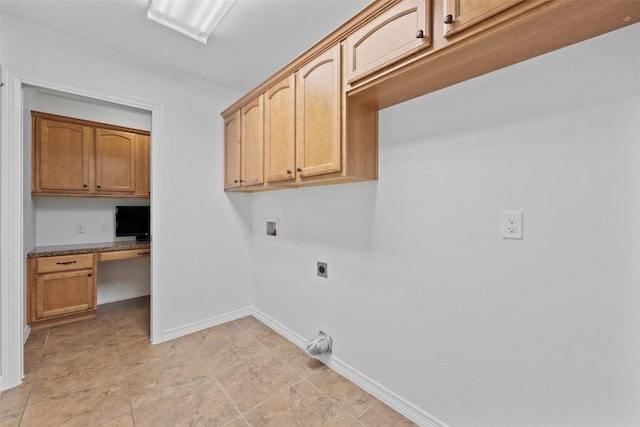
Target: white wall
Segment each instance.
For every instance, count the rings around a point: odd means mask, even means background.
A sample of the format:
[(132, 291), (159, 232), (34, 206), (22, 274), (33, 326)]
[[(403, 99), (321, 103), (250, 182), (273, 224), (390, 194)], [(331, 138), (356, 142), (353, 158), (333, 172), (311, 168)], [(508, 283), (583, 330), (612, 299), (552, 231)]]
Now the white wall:
[[(384, 110), (380, 114), (379, 182), (270, 192), (253, 196), (254, 306), (295, 333), (311, 338), (321, 329), (334, 337), (334, 357), (450, 426), (640, 426), (640, 196), (640, 49), (640, 24), (627, 28)], [(524, 211), (524, 241), (504, 240), (500, 238), (500, 213), (505, 210)], [(264, 238), (264, 220), (280, 219), (280, 238)], [(315, 277), (315, 261), (328, 261), (329, 279)]]
[(153, 263), (153, 292), (159, 303), (153, 309), (156, 339), (178, 334), (189, 328), (196, 328), (221, 316), (250, 305), (251, 266), (248, 235), (251, 200), (241, 197), (234, 200), (223, 192), (222, 145), (223, 126), (219, 113), (241, 94), (186, 76), (167, 71), (148, 63), (44, 28), (7, 15), (2, 15), (2, 63), (20, 78), (32, 85), (46, 85), (114, 98), (136, 99), (161, 105), (160, 129), (152, 144), (152, 211), (154, 248)]

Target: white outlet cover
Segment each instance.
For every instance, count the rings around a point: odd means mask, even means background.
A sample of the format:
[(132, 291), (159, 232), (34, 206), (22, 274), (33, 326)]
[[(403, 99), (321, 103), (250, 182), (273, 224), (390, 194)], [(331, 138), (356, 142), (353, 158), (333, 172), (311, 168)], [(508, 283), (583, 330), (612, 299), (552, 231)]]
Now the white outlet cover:
[(503, 211), (501, 218), (501, 233), (503, 239), (523, 239), (523, 211)]

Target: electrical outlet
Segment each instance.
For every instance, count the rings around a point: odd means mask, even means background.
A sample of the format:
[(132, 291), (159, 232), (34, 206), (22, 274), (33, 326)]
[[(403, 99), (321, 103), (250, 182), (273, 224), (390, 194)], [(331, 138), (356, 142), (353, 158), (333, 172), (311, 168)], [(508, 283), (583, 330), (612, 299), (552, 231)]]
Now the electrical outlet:
[(86, 230), (86, 225), (84, 224), (76, 224), (76, 234), (85, 234)]
[(317, 275), (320, 277), (327, 278), (328, 276), (328, 267), (327, 263), (318, 261), (317, 264)]
[(522, 211), (503, 211), (502, 214), (502, 239), (523, 239), (523, 215)]

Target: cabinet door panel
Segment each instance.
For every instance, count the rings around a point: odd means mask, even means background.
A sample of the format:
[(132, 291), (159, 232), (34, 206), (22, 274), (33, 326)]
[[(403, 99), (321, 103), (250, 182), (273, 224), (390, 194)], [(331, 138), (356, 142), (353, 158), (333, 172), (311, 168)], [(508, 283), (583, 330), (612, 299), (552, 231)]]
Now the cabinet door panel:
[(45, 190), (88, 191), (92, 185), (90, 178), (91, 136), (90, 128), (80, 125), (41, 119), (38, 124), (34, 147), (34, 154), (35, 158), (34, 167), (36, 186), (35, 191)]
[(295, 76), (291, 75), (290, 77), (277, 84), (266, 92), (265, 101), (265, 181), (272, 182), (294, 180), (296, 176), (295, 167)]
[(347, 83), (351, 83), (393, 63), (431, 45), (431, 32), (429, 26), (430, 19), (428, 15), (430, 11), (429, 0), (402, 0), (347, 38), (345, 43), (346, 49), (346, 75)]
[(241, 150), (242, 164), (241, 168), (242, 174), (243, 186), (259, 185), (264, 183), (264, 124), (263, 95), (260, 96), (242, 108), (242, 115)]
[(37, 276), (35, 287), (35, 315), (36, 319), (40, 319), (74, 313), (89, 310), (95, 308), (94, 283), (93, 270), (80, 270), (76, 271), (45, 274)]
[(341, 119), (340, 84), (341, 80), (340, 59), (340, 44), (321, 55), (298, 71), (296, 86), (297, 91), (296, 116), (298, 149), (297, 160), (298, 175), (304, 177), (341, 171)]
[(145, 197), (150, 197), (150, 138), (148, 135), (136, 134), (136, 145), (135, 150), (136, 168), (135, 166), (136, 175), (135, 192), (136, 196)]
[(477, 23), (487, 19), (506, 9), (524, 1), (525, 0), (445, 0), (445, 15), (451, 15), (452, 19), (451, 23), (446, 25), (445, 37), (450, 36)]
[(135, 133), (101, 129), (96, 129), (96, 191), (113, 192), (134, 192), (136, 179), (135, 168)]
[(225, 171), (224, 186), (225, 190), (229, 189), (240, 188), (240, 181), (241, 177), (240, 173), (241, 157), (240, 150), (241, 144), (240, 137), (241, 133), (240, 122), (240, 111), (238, 111), (224, 120), (224, 144)]

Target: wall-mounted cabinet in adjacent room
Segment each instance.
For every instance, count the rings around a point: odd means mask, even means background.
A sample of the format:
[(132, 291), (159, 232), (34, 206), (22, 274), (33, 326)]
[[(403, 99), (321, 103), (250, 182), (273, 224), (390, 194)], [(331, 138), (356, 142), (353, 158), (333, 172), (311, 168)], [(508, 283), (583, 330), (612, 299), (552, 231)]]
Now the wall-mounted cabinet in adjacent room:
[(150, 158), (149, 153), (149, 132), (43, 113), (33, 111), (32, 116), (32, 157), (32, 194), (85, 197), (131, 197), (146, 198), (150, 197), (149, 186)]

